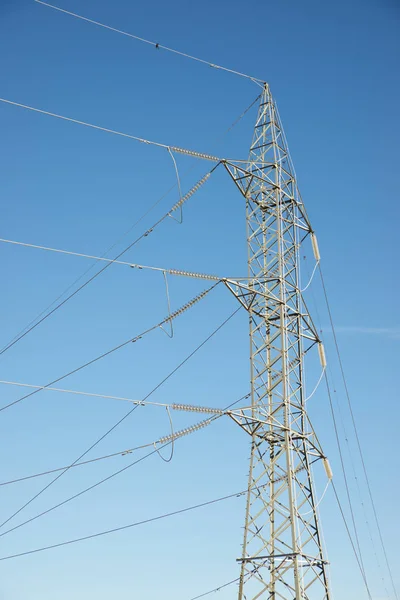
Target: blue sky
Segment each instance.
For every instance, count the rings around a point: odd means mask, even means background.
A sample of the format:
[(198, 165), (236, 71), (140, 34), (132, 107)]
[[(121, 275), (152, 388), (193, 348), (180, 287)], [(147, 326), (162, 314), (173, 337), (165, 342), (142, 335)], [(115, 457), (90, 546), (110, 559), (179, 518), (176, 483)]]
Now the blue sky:
[[(246, 7), (237, 1), (146, 3), (64, 0), (60, 7), (268, 81), (278, 102), (304, 200), (319, 241), (325, 277), (360, 435), (389, 557), (395, 566), (399, 530), (396, 518), (398, 492), (396, 448), (398, 405), (397, 365), (399, 334), (397, 263), (399, 95), (398, 65), (400, 8), (394, 0), (322, 3), (315, 1), (253, 4)], [(226, 134), (229, 127), (259, 93), (251, 82), (162, 51), (25, 0), (0, 3), (1, 94), (4, 98), (164, 143), (237, 158), (246, 158), (255, 117), (254, 109)], [(0, 237), (91, 254), (103, 254), (177, 181), (168, 152), (0, 103), (3, 211)], [(0, 600), (135, 597), (186, 600), (237, 577), (244, 513), (243, 498), (236, 498), (204, 509), (94, 540), (1, 563)], [(248, 464), (248, 440), (233, 423), (221, 419), (208, 428), (178, 442), (171, 464), (153, 456), (97, 489), (34, 522), (0, 539), (0, 557), (151, 517), (245, 489)], [(160, 321), (168, 311), (162, 275), (114, 265), (72, 301), (1, 357), (1, 379), (42, 385)], [(43, 391), (0, 414), (2, 481), (70, 463), (127, 411), (126, 403)], [(169, 219), (125, 256), (133, 262), (227, 275), (245, 275), (246, 248), (243, 200), (220, 170), (184, 208), (182, 226)], [(160, 330), (61, 383), (61, 387), (141, 399), (237, 307), (233, 297), (220, 287), (176, 322), (172, 341)], [(155, 401), (224, 406), (249, 392), (247, 315), (239, 313), (194, 357), (151, 397)], [(83, 273), (93, 261), (2, 244), (0, 263), (3, 346)], [(349, 441), (344, 450), (373, 600), (394, 600), (376, 536), (320, 287), (316, 278), (308, 297), (311, 311), (325, 338), (336, 407), (340, 408)], [(320, 505), (330, 562), (334, 599), (349, 600), (367, 598), (331, 490)], [(153, 441), (170, 430), (164, 409), (141, 407), (89, 455), (93, 457)], [(128, 456), (81, 468), (69, 473), (5, 527), (19, 524), (127, 464)], [(310, 413), (332, 466), (344, 506), (345, 499), (326, 395), (322, 387), (310, 403)], [(2, 487), (2, 515), (5, 519), (50, 480), (44, 478)], [(116, 246), (115, 253), (152, 225), (178, 198), (175, 188)], [(178, 307), (207, 286), (207, 282), (169, 278), (172, 307)], [(185, 191), (207, 171), (209, 165), (183, 156), (177, 160)], [(376, 552), (374, 556), (349, 458), (353, 459)], [(2, 406), (23, 395), (19, 389), (1, 385)], [(177, 429), (197, 420), (196, 416), (173, 414)], [(237, 594), (234, 585), (216, 594), (217, 600), (226, 600)], [(309, 386), (318, 378), (318, 368), (311, 366)], [(312, 256), (308, 250), (303, 273), (312, 268)], [(323, 491), (324, 478), (317, 474), (317, 492)]]

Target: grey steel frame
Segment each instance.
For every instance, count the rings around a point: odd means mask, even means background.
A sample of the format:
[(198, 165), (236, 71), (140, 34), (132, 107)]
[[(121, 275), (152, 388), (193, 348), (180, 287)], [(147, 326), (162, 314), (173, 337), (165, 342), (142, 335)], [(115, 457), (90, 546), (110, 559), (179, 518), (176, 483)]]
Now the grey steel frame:
[(313, 233), (298, 191), (295, 174), (277, 109), (268, 86), (265, 84), (261, 99), (247, 167), (229, 161), (224, 164), (246, 201), (248, 252), (248, 283), (230, 287), (249, 312), (250, 329), (251, 407), (237, 411), (230, 416), (251, 436), (251, 452), (245, 524), (239, 590), (239, 600), (255, 600), (261, 597), (273, 600), (329, 600), (330, 596), (311, 469), (312, 462), (325, 458), (307, 414), (304, 393), (304, 355), (317, 344), (324, 363), (323, 349), (301, 293), (299, 275), (299, 249), (305, 238)]

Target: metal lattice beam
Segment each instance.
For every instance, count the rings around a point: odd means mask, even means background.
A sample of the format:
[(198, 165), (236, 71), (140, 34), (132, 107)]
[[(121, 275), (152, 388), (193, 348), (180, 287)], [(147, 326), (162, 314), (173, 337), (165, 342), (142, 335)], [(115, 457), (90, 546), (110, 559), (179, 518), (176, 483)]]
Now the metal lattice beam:
[(296, 179), (279, 116), (268, 86), (264, 85), (247, 166), (225, 162), (226, 168), (246, 201), (248, 252), (248, 281), (236, 295), (249, 312), (251, 349), (250, 353), (252, 402), (250, 408), (237, 411), (230, 416), (251, 436), (251, 452), (244, 536), (239, 591), (239, 600), (265, 598), (273, 600), (326, 600), (330, 598), (310, 464), (324, 457), (306, 413), (304, 394), (303, 362), (305, 354), (320, 341), (301, 295), (299, 277), (299, 250), (302, 242), (312, 231), (297, 188)]

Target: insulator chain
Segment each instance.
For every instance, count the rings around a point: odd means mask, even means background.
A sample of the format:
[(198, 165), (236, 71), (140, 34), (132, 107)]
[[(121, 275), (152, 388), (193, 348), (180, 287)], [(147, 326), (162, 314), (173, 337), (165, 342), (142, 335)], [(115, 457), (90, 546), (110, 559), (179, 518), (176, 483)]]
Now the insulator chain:
[(176, 439), (190, 434), (196, 431), (209, 425), (212, 421), (211, 419), (207, 419), (189, 427), (169, 435), (163, 437), (158, 440), (158, 443), (163, 444), (167, 442), (170, 442)]
[(203, 159), (210, 160), (217, 162), (220, 162), (221, 159), (217, 157), (203, 153), (201, 153), (194, 151), (176, 147), (170, 146), (170, 150), (176, 152), (183, 154), (192, 156)]
[(170, 321), (171, 321), (189, 309), (198, 302), (206, 296), (217, 284), (214, 284), (213, 286), (202, 292), (180, 308), (175, 311), (162, 321), (161, 325)]
[(182, 271), (183, 270), (169, 269), (164, 270), (169, 274), (173, 275), (184, 276), (188, 277), (201, 279), (210, 280), (220, 281), (221, 278), (215, 275), (211, 275), (199, 273)]
[(171, 209), (169, 213), (169, 214), (173, 212), (179, 208), (197, 192), (202, 185), (204, 185), (211, 175), (210, 171), (192, 187)]
[(171, 405), (172, 410), (177, 410), (193, 412), (197, 412), (215, 414), (221, 415), (225, 414), (225, 411), (221, 409), (215, 408), (204, 407), (191, 405), (179, 404), (175, 403)]

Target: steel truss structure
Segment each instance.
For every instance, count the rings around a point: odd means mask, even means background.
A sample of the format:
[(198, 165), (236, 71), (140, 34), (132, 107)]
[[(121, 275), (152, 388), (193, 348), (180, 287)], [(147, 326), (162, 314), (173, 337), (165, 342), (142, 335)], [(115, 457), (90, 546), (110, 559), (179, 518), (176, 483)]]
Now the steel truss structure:
[(324, 351), (302, 296), (299, 275), (299, 253), (301, 245), (307, 236), (311, 236), (315, 255), (319, 251), (297, 187), (296, 178), (277, 108), (266, 84), (262, 94), (247, 166), (225, 161), (225, 166), (246, 201), (248, 253), (248, 284), (228, 285), (248, 310), (250, 324), (251, 406), (230, 415), (251, 437), (251, 453), (242, 557), (237, 560), (241, 563), (239, 600), (264, 598), (272, 600), (329, 600), (330, 596), (311, 468), (312, 463), (322, 458), (329, 478), (330, 469), (307, 415), (304, 386), (304, 356), (313, 347), (317, 345), (323, 369), (325, 365)]

